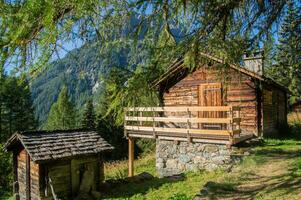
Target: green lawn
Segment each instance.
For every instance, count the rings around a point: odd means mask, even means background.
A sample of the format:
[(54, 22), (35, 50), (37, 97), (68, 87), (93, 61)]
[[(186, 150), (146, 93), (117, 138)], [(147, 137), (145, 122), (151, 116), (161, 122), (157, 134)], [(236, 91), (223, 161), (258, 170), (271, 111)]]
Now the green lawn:
[[(163, 200), (167, 199), (176, 200), (192, 199), (202, 188), (206, 183), (210, 182), (210, 189), (206, 199), (287, 199), (285, 200), (301, 199), (301, 126), (293, 126), (292, 136), (280, 139), (267, 139), (260, 143), (253, 146), (251, 155), (247, 157), (230, 172), (221, 171), (209, 172), (203, 171), (186, 173), (183, 180), (175, 181), (167, 179), (158, 179), (158, 178), (140, 183), (129, 183), (121, 185), (108, 191), (104, 198), (105, 199), (159, 199)], [(111, 164), (106, 164), (106, 178), (108, 179), (117, 178), (115, 179), (126, 177), (127, 171), (127, 165), (126, 160)], [(146, 171), (156, 176), (154, 155), (150, 154), (135, 161), (135, 173), (137, 174)]]

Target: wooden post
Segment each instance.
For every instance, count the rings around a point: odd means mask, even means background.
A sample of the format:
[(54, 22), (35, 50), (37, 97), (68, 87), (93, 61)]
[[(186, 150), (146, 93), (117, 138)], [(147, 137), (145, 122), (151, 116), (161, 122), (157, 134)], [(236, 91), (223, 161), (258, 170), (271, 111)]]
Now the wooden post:
[(30, 178), (31, 180), (30, 173), (31, 168), (30, 165), (30, 157), (27, 151), (26, 154), (26, 199), (29, 200), (31, 199), (31, 191)]
[(231, 146), (233, 144), (234, 140), (233, 136), (234, 136), (233, 132), (234, 128), (233, 130), (234, 127), (233, 118), (234, 117), (233, 112), (233, 107), (231, 107), (229, 111), (231, 120), (230, 127), (230, 138), (229, 138)]
[(129, 161), (128, 165), (129, 163), (128, 168), (128, 176), (131, 177), (134, 175), (134, 139), (130, 137), (128, 139), (128, 157)]

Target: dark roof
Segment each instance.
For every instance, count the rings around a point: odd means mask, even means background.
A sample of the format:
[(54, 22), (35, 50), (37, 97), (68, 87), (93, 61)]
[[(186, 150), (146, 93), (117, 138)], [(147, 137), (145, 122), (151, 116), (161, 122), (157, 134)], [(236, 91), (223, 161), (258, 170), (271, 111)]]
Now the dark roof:
[(66, 131), (40, 131), (15, 133), (7, 142), (4, 147), (8, 151), (12, 150), (21, 144), (26, 150), (30, 156), (33, 161), (37, 162), (42, 161), (46, 161), (64, 158), (90, 154), (96, 154), (108, 150), (112, 150), (113, 148), (110, 144), (103, 139), (98, 133), (94, 131), (72, 130)]
[[(184, 64), (184, 60), (183, 58), (179, 58), (169, 66), (166, 72), (162, 75), (153, 83), (153, 87), (159, 87), (159, 85), (163, 84), (172, 80), (171, 82), (177, 82), (179, 81), (189, 74), (190, 71), (188, 69)], [(263, 81), (270, 84), (275, 86), (282, 90), (284, 90), (288, 93), (288, 89), (271, 79), (263, 75), (260, 75), (243, 67), (243, 66), (232, 64), (230, 64), (230, 67), (240, 72), (256, 79), (260, 81)], [(221, 59), (211, 55), (204, 53), (201, 52), (200, 55), (201, 56), (219, 63), (223, 63), (225, 62)]]

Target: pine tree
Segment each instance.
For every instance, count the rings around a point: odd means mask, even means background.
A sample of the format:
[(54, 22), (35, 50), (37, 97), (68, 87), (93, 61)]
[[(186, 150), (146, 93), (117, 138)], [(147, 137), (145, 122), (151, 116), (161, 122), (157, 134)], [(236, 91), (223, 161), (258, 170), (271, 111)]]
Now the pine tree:
[(0, 79), (1, 86), (0, 89), (0, 134), (1, 132), (0, 142), (4, 141), (10, 137), (14, 132), (19, 131), (32, 130), (37, 127), (37, 123), (34, 116), (34, 110), (31, 99), (30, 93), (29, 84), (25, 76), (21, 75), (18, 77), (8, 76), (3, 73)]
[(90, 99), (86, 104), (86, 106), (83, 114), (82, 125), (81, 123), (82, 127), (82, 128), (90, 130), (94, 130), (95, 128), (95, 113), (92, 99)]
[(73, 105), (69, 99), (68, 92), (66, 86), (65, 88), (64, 86), (59, 95), (57, 102), (53, 104), (50, 110), (47, 121), (45, 127), (45, 129), (50, 130), (61, 129), (63, 130), (76, 128), (76, 122), (75, 118), (76, 114), (75, 109)]
[(284, 85), (288, 87), (292, 94), (290, 98), (290, 102), (293, 103), (298, 100), (301, 100), (301, 52), (301, 17), (300, 6), (295, 5), (293, 1), (289, 1), (288, 6), (287, 14), (281, 26), (279, 34), (279, 43), (277, 47), (276, 60), (276, 66), (272, 68), (272, 72), (271, 73), (274, 79), (275, 79)]

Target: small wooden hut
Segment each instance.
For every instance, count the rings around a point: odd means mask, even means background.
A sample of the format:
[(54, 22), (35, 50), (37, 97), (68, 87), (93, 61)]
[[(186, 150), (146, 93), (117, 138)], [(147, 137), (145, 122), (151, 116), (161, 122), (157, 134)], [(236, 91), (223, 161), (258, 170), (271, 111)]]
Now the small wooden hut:
[(74, 199), (80, 192), (85, 193), (89, 193), (93, 191), (99, 191), (101, 183), (104, 177), (102, 155), (103, 151), (111, 150), (114, 148), (98, 135), (98, 133), (91, 131), (69, 130), (71, 131), (54, 131), (50, 132), (42, 131), (16, 133), (6, 142), (5, 149), (13, 152), (14, 188), (14, 194), (17, 199), (30, 199), (34, 200), (43, 199)]

